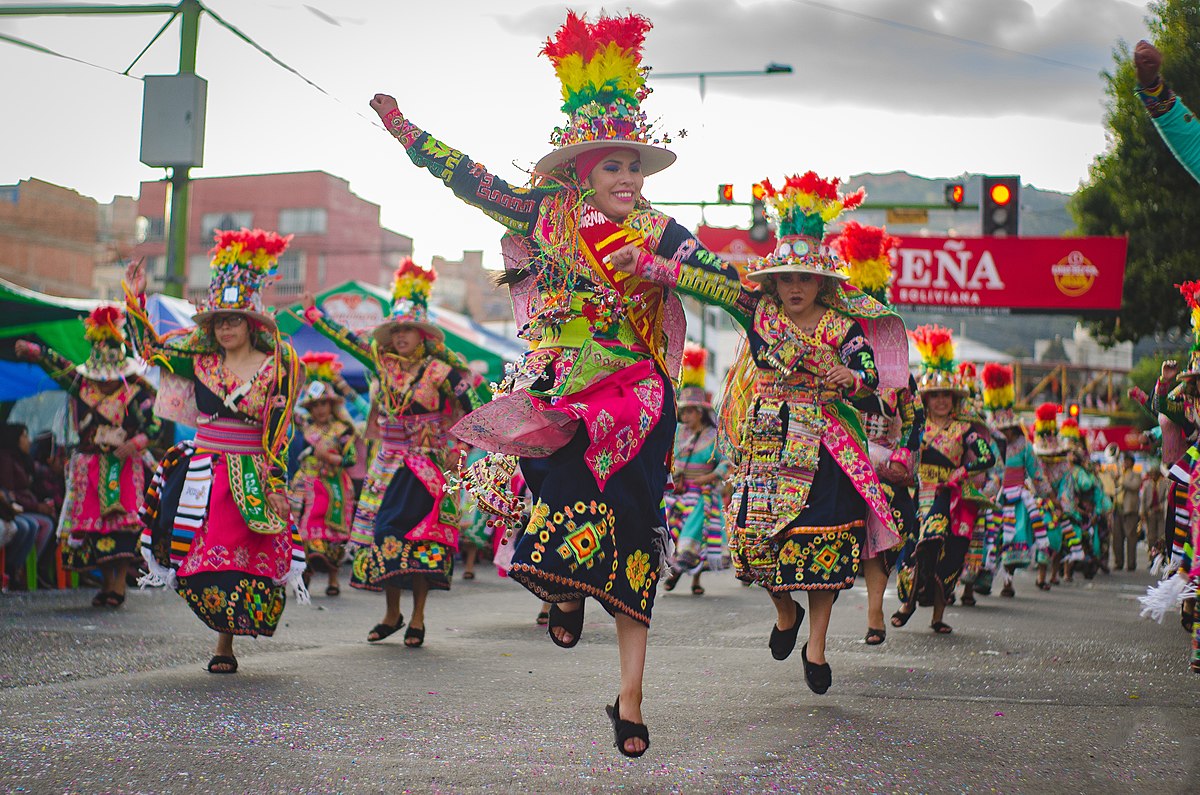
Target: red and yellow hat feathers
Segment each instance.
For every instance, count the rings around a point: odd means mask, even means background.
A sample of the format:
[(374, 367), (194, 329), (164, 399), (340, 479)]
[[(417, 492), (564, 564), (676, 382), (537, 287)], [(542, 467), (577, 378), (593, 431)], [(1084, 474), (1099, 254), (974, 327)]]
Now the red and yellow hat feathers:
[(1063, 421), (1060, 431), (1061, 436), (1069, 440), (1079, 440), (1082, 436), (1080, 427), (1077, 420), (1069, 417)]
[(214, 235), (215, 245), (210, 251), (213, 269), (224, 269), (232, 266), (255, 271), (264, 276), (275, 276), (278, 259), (286, 249), (292, 238), (291, 234), (285, 237), (273, 232), (257, 229), (251, 230), (244, 228), (240, 230), (217, 230)]
[(415, 304), (426, 305), (437, 277), (435, 270), (417, 265), (411, 257), (406, 257), (400, 264), (394, 274), (393, 293), (393, 301), (409, 301)]
[(933, 324), (920, 326), (909, 332), (910, 338), (914, 341), (922, 360), (923, 368), (928, 371), (933, 370), (953, 373), (955, 368), (954, 358), (955, 350), (952, 333), (950, 329)]
[(300, 359), (310, 380), (319, 380), (331, 383), (341, 372), (344, 366), (336, 354), (331, 352), (309, 351), (302, 355)]
[(618, 97), (636, 104), (641, 99), (639, 95), (645, 84), (645, 74), (640, 62), (646, 33), (653, 27), (648, 19), (636, 14), (615, 17), (603, 15), (593, 23), (588, 21), (586, 16), (568, 12), (567, 19), (554, 36), (547, 40), (540, 53), (549, 58), (562, 85), (563, 111), (572, 115), (578, 108), (593, 102), (609, 106)]
[(831, 246), (840, 257), (849, 275), (850, 283), (882, 302), (886, 302), (892, 272), (890, 252), (899, 245), (900, 239), (887, 233), (885, 228), (862, 225), (855, 221), (848, 221), (842, 228), (840, 234), (831, 241)]
[(708, 352), (705, 348), (688, 340), (685, 344), (682, 356), (682, 364), (680, 376), (680, 387), (704, 387), (706, 380), (706, 371)]
[(1035, 412), (1035, 419), (1034, 430), (1037, 435), (1043, 437), (1056, 436), (1058, 432), (1058, 428), (1057, 417), (1060, 410), (1057, 404), (1048, 402), (1039, 405)]
[(761, 196), (777, 223), (779, 237), (799, 234), (812, 237), (819, 241), (823, 240), (825, 225), (839, 217), (844, 211), (854, 209), (864, 201), (866, 194), (863, 188), (852, 194), (844, 194), (839, 191), (841, 181), (837, 178), (822, 178), (811, 170), (801, 175), (793, 175), (786, 178), (782, 188), (776, 189), (768, 178), (753, 186), (754, 196)]
[(986, 363), (982, 370), (982, 390), (984, 406), (991, 411), (1003, 409), (1011, 409), (1015, 402), (1013, 371), (1011, 367), (995, 363)]
[(126, 340), (123, 331), (126, 316), (120, 307), (107, 305), (95, 308), (83, 321), (85, 329), (85, 339), (94, 344), (109, 342), (124, 345)]

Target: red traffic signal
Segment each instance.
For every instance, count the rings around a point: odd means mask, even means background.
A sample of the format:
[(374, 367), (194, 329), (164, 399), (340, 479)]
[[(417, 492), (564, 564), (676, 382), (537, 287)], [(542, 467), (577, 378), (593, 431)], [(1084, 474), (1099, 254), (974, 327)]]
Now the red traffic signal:
[(965, 199), (965, 186), (961, 183), (950, 183), (945, 186), (944, 196), (946, 204), (956, 208), (962, 205)]
[(732, 184), (720, 184), (718, 187), (718, 203), (725, 204), (732, 204), (734, 201), (734, 193)]
[(1016, 176), (985, 176), (982, 181), (981, 224), (983, 236), (1016, 237), (1019, 233), (1019, 204), (1020, 178)]
[(1078, 420), (1080, 413), (1080, 404), (1073, 402), (1068, 405), (1067, 413), (1070, 418)]
[(1009, 204), (1012, 198), (1011, 192), (1008, 186), (1004, 184), (996, 184), (990, 187), (989, 197), (992, 203), (997, 206), (1005, 206)]

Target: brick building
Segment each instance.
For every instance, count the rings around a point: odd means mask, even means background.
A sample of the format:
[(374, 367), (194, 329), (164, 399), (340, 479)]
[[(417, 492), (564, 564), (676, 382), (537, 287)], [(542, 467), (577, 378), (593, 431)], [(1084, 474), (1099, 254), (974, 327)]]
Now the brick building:
[[(375, 284), (389, 285), (398, 260), (412, 253), (412, 238), (380, 227), (380, 207), (353, 194), (347, 180), (319, 171), (194, 179), (191, 185), (185, 297), (193, 301), (205, 299), (210, 276), (208, 253), (215, 229), (260, 228), (294, 236), (291, 246), (278, 263), (280, 279), (265, 291), (264, 299), (268, 305), (293, 304), (304, 291), (315, 293), (346, 280), (355, 279)], [(142, 182), (138, 205), (143, 239), (135, 254), (146, 258), (150, 290), (162, 290), (166, 274), (166, 249), (164, 217), (167, 182)]]
[(467, 316), (479, 323), (511, 322), (513, 318), (508, 289), (495, 286), (496, 271), (485, 269), (482, 263), (482, 251), (464, 251), (461, 259), (452, 261), (438, 255), (432, 258), (432, 264), (438, 275), (431, 299), (433, 303)]
[(92, 297), (96, 295), (95, 273), (106, 267), (119, 273), (121, 259), (130, 255), (134, 241), (135, 219), (133, 199), (117, 196), (112, 204), (102, 204), (71, 189), (32, 178), (13, 185), (0, 186), (0, 276), (22, 286), (50, 294), (73, 297)]

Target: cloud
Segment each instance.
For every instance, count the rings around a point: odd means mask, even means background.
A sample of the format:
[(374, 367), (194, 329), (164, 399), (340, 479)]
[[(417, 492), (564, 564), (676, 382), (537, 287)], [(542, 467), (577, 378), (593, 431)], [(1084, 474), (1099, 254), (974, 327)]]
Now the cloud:
[[(1076, 121), (1096, 121), (1105, 94), (1101, 72), (1112, 67), (1112, 49), (1121, 38), (1131, 42), (1145, 36), (1145, 6), (1119, 0), (1070, 0), (1034, 5), (1028, 0), (768, 0), (671, 0), (631, 3), (633, 10), (648, 16), (655, 24), (646, 46), (646, 61), (661, 72), (756, 70), (773, 61), (794, 66), (795, 74), (756, 78), (709, 79), (707, 91), (823, 105), (840, 110), (861, 106), (923, 114), (993, 117), (1013, 114)], [(513, 32), (551, 31), (562, 21), (562, 7), (555, 5), (497, 19), (501, 26)]]

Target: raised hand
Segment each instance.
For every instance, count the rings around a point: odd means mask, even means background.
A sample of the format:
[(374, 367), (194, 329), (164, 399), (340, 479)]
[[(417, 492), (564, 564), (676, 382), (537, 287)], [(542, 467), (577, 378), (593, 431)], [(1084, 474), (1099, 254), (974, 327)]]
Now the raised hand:
[(1158, 81), (1163, 61), (1163, 57), (1160, 51), (1147, 41), (1142, 40), (1136, 45), (1133, 56), (1133, 61), (1139, 85), (1146, 87), (1153, 87)]
[(28, 360), (36, 359), (40, 355), (41, 349), (39, 345), (23, 339), (18, 339), (14, 345), (14, 351), (18, 358)]
[(144, 294), (146, 284), (145, 265), (144, 259), (138, 259), (127, 266), (125, 272), (124, 280), (126, 285), (133, 294), (140, 295)]
[(1177, 360), (1166, 360), (1162, 363), (1160, 375), (1160, 380), (1169, 383), (1175, 380), (1179, 372), (1179, 366)]
[(396, 101), (392, 96), (378, 92), (369, 103), (371, 107), (379, 116), (382, 119), (386, 117), (388, 113), (398, 109), (398, 105)]

